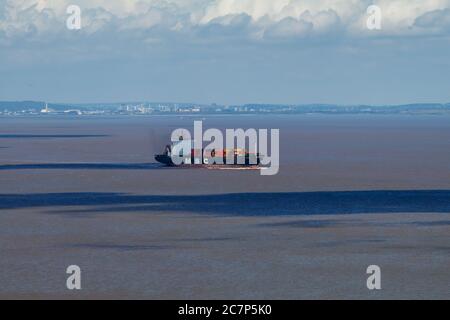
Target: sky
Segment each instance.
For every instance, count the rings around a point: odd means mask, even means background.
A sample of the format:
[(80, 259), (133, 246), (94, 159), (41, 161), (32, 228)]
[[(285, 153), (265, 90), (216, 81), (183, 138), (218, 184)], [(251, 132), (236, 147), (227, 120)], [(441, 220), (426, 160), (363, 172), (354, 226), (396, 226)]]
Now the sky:
[[(0, 0), (0, 100), (33, 100), (74, 103), (97, 102), (153, 101), (231, 104), (260, 103), (300, 104), (318, 103), (378, 105), (435, 102), (450, 103), (450, 0)], [(67, 7), (77, 5), (81, 10), (81, 30), (67, 29)], [(375, 4), (381, 11), (381, 29), (369, 29), (366, 22), (374, 16), (366, 9)]]

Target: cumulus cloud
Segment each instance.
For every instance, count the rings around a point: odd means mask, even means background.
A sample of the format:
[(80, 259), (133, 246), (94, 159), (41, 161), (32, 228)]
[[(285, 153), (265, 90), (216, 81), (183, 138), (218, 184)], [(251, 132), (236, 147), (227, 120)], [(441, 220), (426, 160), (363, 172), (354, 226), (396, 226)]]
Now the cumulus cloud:
[(448, 32), (450, 0), (75, 0), (1, 0), (0, 5), (0, 37), (12, 38), (22, 36), (36, 37), (65, 32), (66, 8), (71, 4), (78, 4), (82, 10), (82, 32), (90, 34), (107, 30), (122, 32), (129, 30), (145, 30), (158, 29), (163, 37), (167, 32), (204, 33), (222, 32), (227, 35), (246, 36), (250, 39), (294, 38), (314, 35), (335, 34), (338, 30), (342, 35), (353, 36), (371, 36), (366, 27), (367, 14), (366, 10), (369, 5), (378, 5), (382, 11), (382, 29), (376, 34), (390, 36)]
[(437, 10), (425, 13), (417, 18), (414, 23), (416, 27), (428, 30), (433, 30), (436, 32), (448, 30), (450, 29), (450, 9), (443, 10)]
[[(366, 9), (373, 4), (379, 6), (382, 11), (383, 27), (380, 33), (387, 35), (405, 35), (414, 33), (415, 20), (419, 17), (435, 10), (444, 10), (450, 8), (450, 0), (325, 0), (217, 0), (210, 3), (206, 8), (201, 18), (196, 23), (207, 24), (221, 17), (232, 14), (245, 14), (251, 17), (253, 22), (260, 25), (264, 29), (274, 34), (281, 36), (297, 35), (312, 32), (323, 33), (328, 31), (332, 32), (339, 24), (343, 27), (342, 32), (354, 35), (359, 33), (367, 35), (366, 22), (367, 18)], [(260, 23), (265, 20), (264, 24)]]

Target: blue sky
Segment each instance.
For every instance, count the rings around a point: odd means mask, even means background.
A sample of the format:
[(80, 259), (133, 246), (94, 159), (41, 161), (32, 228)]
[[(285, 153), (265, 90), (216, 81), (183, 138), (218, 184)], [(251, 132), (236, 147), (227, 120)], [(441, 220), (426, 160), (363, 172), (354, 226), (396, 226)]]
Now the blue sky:
[[(0, 0), (0, 100), (23, 100), (28, 99), (65, 102), (171, 101), (227, 104), (260, 103), (279, 103), (396, 104), (418, 102), (450, 102), (450, 0), (220, 0)], [(77, 30), (66, 29), (67, 7), (72, 4), (81, 7), (82, 28)], [(381, 30), (368, 30), (366, 26), (368, 15), (366, 10), (372, 3), (380, 7), (382, 16)]]

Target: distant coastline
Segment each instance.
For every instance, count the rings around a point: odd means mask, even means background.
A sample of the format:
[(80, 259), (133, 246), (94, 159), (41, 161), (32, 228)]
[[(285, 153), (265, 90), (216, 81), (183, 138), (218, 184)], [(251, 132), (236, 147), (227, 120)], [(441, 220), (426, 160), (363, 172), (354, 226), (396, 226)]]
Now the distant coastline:
[(72, 104), (48, 103), (41, 101), (0, 101), (0, 116), (10, 116), (33, 115), (37, 116), (50, 114), (57, 115), (168, 115), (172, 114), (181, 115), (187, 115), (191, 114), (200, 115), (251, 114), (400, 114), (431, 115), (450, 114), (450, 103), (435, 103), (392, 105), (380, 105), (376, 106), (364, 105), (307, 104), (292, 105), (284, 104), (257, 104), (229, 105), (207, 104), (160, 102), (146, 102), (98, 103)]

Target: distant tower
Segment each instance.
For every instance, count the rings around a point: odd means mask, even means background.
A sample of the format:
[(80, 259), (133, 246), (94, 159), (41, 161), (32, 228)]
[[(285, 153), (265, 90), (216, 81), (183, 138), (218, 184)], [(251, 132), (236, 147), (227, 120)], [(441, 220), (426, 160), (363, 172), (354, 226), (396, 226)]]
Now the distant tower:
[(48, 103), (45, 103), (45, 108), (41, 110), (41, 113), (49, 113), (50, 111), (48, 107)]

